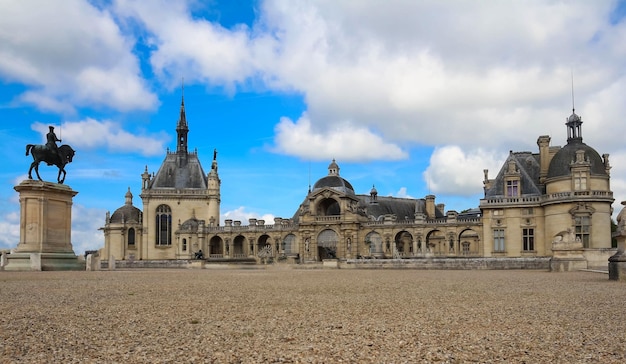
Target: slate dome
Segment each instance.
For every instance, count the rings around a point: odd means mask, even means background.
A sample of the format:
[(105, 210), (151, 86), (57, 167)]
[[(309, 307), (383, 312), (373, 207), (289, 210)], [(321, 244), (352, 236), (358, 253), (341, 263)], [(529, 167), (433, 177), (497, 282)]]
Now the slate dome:
[(329, 173), (328, 175), (320, 179), (314, 184), (313, 191), (325, 188), (330, 188), (343, 193), (350, 194), (355, 194), (354, 189), (350, 182), (340, 176), (339, 173), (340, 169), (334, 158), (328, 167)]
[(551, 160), (548, 172), (547, 178), (551, 178), (569, 176), (571, 175), (570, 164), (576, 160), (576, 152), (579, 150), (583, 150), (585, 154), (585, 160), (588, 160), (590, 164), (590, 174), (595, 175), (607, 175), (602, 158), (597, 151), (593, 148), (580, 141), (571, 141), (558, 151)]
[(125, 205), (117, 209), (111, 216), (109, 222), (112, 223), (117, 223), (140, 222), (141, 216), (141, 210), (138, 208), (132, 205), (132, 200), (133, 196), (129, 188), (125, 196)]
[(130, 205), (124, 205), (116, 210), (111, 216), (110, 223), (138, 222), (140, 221), (140, 217), (141, 211), (137, 207)]

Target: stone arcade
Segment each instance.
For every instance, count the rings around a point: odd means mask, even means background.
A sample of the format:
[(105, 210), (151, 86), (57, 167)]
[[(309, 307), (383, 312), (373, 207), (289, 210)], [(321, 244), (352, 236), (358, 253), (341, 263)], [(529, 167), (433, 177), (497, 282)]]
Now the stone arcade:
[(126, 203), (106, 218), (104, 227), (105, 245), (101, 252), (103, 260), (116, 259), (121, 262), (156, 261), (190, 261), (201, 249), (207, 262), (264, 262), (269, 260), (295, 264), (335, 260), (339, 264), (355, 263), (368, 259), (402, 261), (423, 261), (444, 258), (454, 267), (500, 259), (505, 265), (518, 260), (552, 261), (547, 267), (557, 270), (606, 267), (608, 258), (616, 251), (611, 248), (611, 219), (613, 196), (610, 187), (610, 168), (608, 155), (601, 155), (583, 142), (580, 116), (573, 112), (566, 120), (567, 138), (565, 147), (550, 146), (550, 136), (540, 136), (537, 141), (539, 152), (511, 152), (494, 179), (484, 170), (484, 197), (478, 207), (462, 213), (445, 209), (445, 205), (437, 203), (433, 194), (420, 198), (379, 197), (375, 188), (365, 194), (358, 194), (347, 180), (340, 175), (339, 165), (333, 160), (328, 167), (328, 174), (317, 181), (290, 218), (275, 218), (274, 224), (268, 226), (263, 220), (251, 219), (245, 225), (240, 221), (227, 220), (220, 226), (220, 183), (217, 156), (214, 152), (210, 171), (205, 173), (196, 152), (189, 152), (187, 146), (188, 127), (183, 99), (176, 129), (178, 145), (175, 152), (168, 152), (157, 174), (143, 171), (141, 193), (143, 210), (133, 206), (131, 190), (126, 193)]

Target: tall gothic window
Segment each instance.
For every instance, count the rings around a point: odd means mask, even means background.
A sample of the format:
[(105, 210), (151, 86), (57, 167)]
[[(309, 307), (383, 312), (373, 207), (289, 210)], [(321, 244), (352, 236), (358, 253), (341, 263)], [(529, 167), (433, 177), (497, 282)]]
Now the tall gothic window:
[(580, 240), (582, 243), (584, 248), (589, 248), (590, 244), (590, 216), (575, 216), (574, 220), (575, 222), (575, 231), (576, 241)]
[(494, 242), (494, 252), (505, 252), (505, 242), (504, 229), (495, 229), (493, 230)]
[(156, 246), (167, 246), (171, 245), (172, 220), (171, 211), (170, 207), (166, 205), (161, 205), (157, 207), (156, 214)]
[(526, 251), (533, 251), (535, 250), (534, 243), (534, 229), (532, 228), (523, 228), (522, 230), (523, 246), (523, 250)]

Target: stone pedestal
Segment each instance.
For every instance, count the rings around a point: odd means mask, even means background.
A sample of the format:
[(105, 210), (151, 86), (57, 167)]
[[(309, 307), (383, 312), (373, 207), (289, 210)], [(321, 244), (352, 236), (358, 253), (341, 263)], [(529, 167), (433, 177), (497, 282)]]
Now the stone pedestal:
[(17, 247), (7, 257), (7, 263), (5, 270), (21, 271), (38, 270), (85, 270), (85, 262), (78, 259), (73, 250), (71, 242), (71, 215), (72, 199), (78, 192), (74, 191), (68, 186), (54, 183), (31, 180), (26, 180), (13, 188), (20, 194), (20, 240)]
[(555, 237), (552, 243), (552, 248), (553, 256), (550, 261), (550, 271), (555, 272), (561, 272), (574, 271), (588, 268), (587, 261), (583, 255), (583, 251), (584, 251), (582, 242), (576, 239), (572, 229), (569, 229), (558, 234)]
[(612, 256), (608, 259), (609, 276), (609, 280), (614, 280), (624, 282), (626, 282), (626, 256), (625, 252), (626, 240), (626, 236), (618, 235), (616, 238), (618, 242), (618, 249), (616, 254)]

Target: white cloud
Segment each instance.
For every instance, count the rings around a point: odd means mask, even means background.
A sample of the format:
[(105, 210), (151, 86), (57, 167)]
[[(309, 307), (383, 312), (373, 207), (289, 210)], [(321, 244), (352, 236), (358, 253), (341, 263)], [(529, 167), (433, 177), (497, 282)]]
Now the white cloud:
[(20, 101), (33, 104), (43, 110), (61, 112), (72, 112), (75, 106), (104, 106), (125, 111), (135, 109), (153, 109), (157, 103), (156, 97), (147, 88), (141, 77), (138, 61), (132, 51), (134, 40), (125, 38), (108, 11), (100, 11), (86, 1), (70, 0), (59, 2), (47, 2), (24, 0), (4, 4), (0, 13), (0, 77), (10, 82), (19, 82), (31, 87), (16, 99)]
[(246, 211), (246, 207), (241, 206), (236, 209), (228, 211), (222, 214), (221, 219), (221, 223), (223, 226), (226, 219), (230, 219), (234, 221), (241, 221), (243, 225), (248, 225), (248, 220), (251, 218), (261, 219), (264, 220), (266, 225), (274, 224), (274, 220), (275, 216), (271, 214), (261, 214), (254, 212)]
[(72, 204), (72, 245), (75, 254), (82, 255), (87, 250), (96, 250), (104, 247), (104, 233), (98, 229), (104, 226), (106, 211), (103, 209), (89, 208), (79, 204)]
[(386, 142), (379, 136), (367, 129), (350, 123), (340, 124), (329, 130), (316, 131), (312, 129), (311, 122), (305, 114), (295, 123), (288, 118), (282, 118), (280, 122), (276, 127), (276, 133), (274, 151), (280, 153), (297, 156), (308, 159), (323, 160), (338, 158), (343, 161), (364, 161), (380, 159), (396, 160), (407, 158), (408, 154), (395, 144)]
[[(123, 129), (121, 125), (108, 120), (100, 121), (91, 118), (87, 118), (83, 120), (75, 122), (64, 122), (60, 127), (56, 127), (55, 132), (57, 136), (65, 143), (69, 144), (76, 150), (80, 148), (91, 150), (105, 148), (109, 151), (118, 152), (138, 152), (145, 156), (159, 155), (163, 153), (165, 143), (168, 136), (163, 134), (155, 135), (135, 135)], [(32, 129), (41, 133), (45, 136), (48, 132), (48, 125), (38, 122), (31, 124)]]
[[(313, 141), (315, 148), (324, 147), (321, 158), (332, 156), (329, 147), (345, 152), (345, 145), (331, 145), (326, 139), (352, 143), (358, 137), (384, 145), (383, 152), (370, 154), (363, 160), (404, 158), (406, 154), (397, 145), (421, 144), (434, 146), (449, 144), (472, 148), (479, 146), (505, 151), (539, 135), (553, 132), (565, 136), (562, 120), (569, 115), (571, 71), (575, 71), (579, 109), (583, 114), (588, 103), (610, 104), (612, 110), (626, 111), (616, 98), (620, 90), (609, 90), (612, 100), (603, 95), (615, 80), (625, 78), (626, 72), (621, 66), (626, 49), (619, 35), (626, 35), (626, 22), (611, 24), (609, 20), (613, 4), (609, 2), (557, 2), (511, 3), (390, 1), (265, 1), (259, 4), (257, 21), (251, 29), (243, 25), (230, 30), (192, 15), (184, 3), (161, 2), (159, 6), (141, 1), (117, 1), (114, 10), (119, 17), (138, 20), (149, 34), (154, 69), (166, 82), (178, 84), (181, 73), (188, 79), (228, 88), (258, 86), (275, 90), (301, 93), (307, 101), (307, 117), (295, 122), (282, 118), (276, 128), (276, 152), (306, 157), (317, 156), (305, 145), (297, 145), (286, 137), (296, 137), (296, 141)], [(589, 117), (597, 117), (590, 109)], [(368, 153), (358, 146), (355, 150)]]
[(407, 188), (405, 187), (401, 187), (399, 191), (395, 194), (396, 197), (405, 198), (415, 198), (407, 194)]
[(467, 152), (462, 149), (458, 146), (443, 146), (435, 149), (430, 159), (430, 163), (423, 175), (428, 184), (430, 190), (435, 193), (448, 194), (466, 196), (476, 194), (481, 192), (483, 175), (483, 169), (489, 169), (492, 174), (498, 172), (505, 158), (499, 159), (496, 154), (480, 149)]
[(0, 220), (0, 231), (2, 231), (2, 234), (0, 234), (0, 249), (11, 249), (16, 248), (19, 242), (20, 234), (20, 225), (19, 218), (20, 220), (20, 215), (19, 211), (6, 213)]

